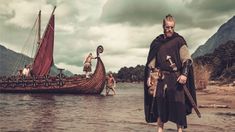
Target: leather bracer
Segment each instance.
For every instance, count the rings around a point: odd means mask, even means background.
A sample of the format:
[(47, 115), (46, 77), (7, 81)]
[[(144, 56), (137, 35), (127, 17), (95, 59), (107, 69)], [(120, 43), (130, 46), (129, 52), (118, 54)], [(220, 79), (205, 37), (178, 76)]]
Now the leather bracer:
[(189, 69), (192, 64), (192, 60), (188, 59), (183, 63), (183, 66), (181, 74), (186, 75), (184, 76), (188, 76)]

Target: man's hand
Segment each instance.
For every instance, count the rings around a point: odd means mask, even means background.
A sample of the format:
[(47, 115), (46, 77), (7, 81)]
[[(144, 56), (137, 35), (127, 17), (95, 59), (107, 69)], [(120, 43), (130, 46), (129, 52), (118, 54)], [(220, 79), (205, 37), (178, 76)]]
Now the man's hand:
[(177, 80), (179, 83), (184, 84), (186, 83), (187, 79), (188, 78), (184, 75), (180, 75)]
[(148, 87), (152, 86), (151, 81), (151, 77), (148, 77), (147, 84)]

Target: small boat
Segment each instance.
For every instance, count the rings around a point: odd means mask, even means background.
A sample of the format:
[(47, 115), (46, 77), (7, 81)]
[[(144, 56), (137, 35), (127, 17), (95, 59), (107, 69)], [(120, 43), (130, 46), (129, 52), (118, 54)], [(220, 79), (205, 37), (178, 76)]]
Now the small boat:
[[(99, 54), (103, 52), (103, 48), (101, 45), (96, 48), (97, 57), (96, 55), (97, 60), (96, 67), (94, 72), (89, 79), (82, 75), (75, 75), (68, 77), (63, 74), (63, 69), (58, 69), (60, 74), (53, 76), (49, 75), (50, 69), (53, 64), (54, 64), (53, 59), (54, 37), (54, 15), (55, 7), (52, 13), (49, 21), (43, 35), (40, 40), (40, 34), (39, 32), (38, 48), (37, 52), (32, 63), (31, 76), (25, 77), (27, 76), (21, 76), (15, 75), (8, 77), (0, 77), (0, 93), (58, 93), (81, 94), (99, 94), (103, 91), (105, 84), (106, 74), (104, 65)], [(39, 15), (39, 20), (40, 20), (41, 12), (40, 10)], [(40, 27), (40, 21), (39, 22), (39, 29)]]

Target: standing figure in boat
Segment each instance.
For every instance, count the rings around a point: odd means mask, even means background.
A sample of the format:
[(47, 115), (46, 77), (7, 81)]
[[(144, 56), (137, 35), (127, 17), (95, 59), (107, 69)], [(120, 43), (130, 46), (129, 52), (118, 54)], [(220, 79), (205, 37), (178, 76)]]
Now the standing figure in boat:
[(106, 79), (106, 95), (109, 95), (110, 90), (112, 90), (114, 95), (116, 95), (116, 89), (115, 91), (116, 82), (112, 74), (113, 73), (109, 73)]
[(93, 54), (91, 53), (89, 53), (89, 54), (84, 61), (84, 66), (83, 71), (85, 72), (86, 78), (90, 78), (89, 74), (92, 70), (91, 66), (92, 68), (92, 59), (97, 59), (91, 55)]
[[(194, 81), (193, 76), (192, 61), (186, 42), (183, 37), (178, 34), (179, 33), (174, 32), (175, 22), (174, 18), (170, 15), (167, 15), (163, 21), (163, 27), (164, 33), (155, 38), (151, 44), (145, 68), (144, 94), (145, 118), (147, 122), (158, 122), (158, 132), (162, 132), (164, 123), (170, 121), (176, 124), (178, 132), (182, 132), (182, 129), (187, 127), (186, 115), (191, 114), (192, 110), (192, 106), (188, 99), (185, 95), (183, 85), (187, 86), (195, 102), (196, 102), (196, 98)], [(151, 69), (152, 67), (160, 69), (161, 73), (163, 74), (164, 78), (158, 79), (158, 83), (156, 86), (156, 97), (154, 97), (147, 91), (151, 86), (149, 80)], [(176, 71), (180, 73), (180, 75), (176, 77), (175, 71), (166, 59), (168, 55), (172, 57), (171, 58), (178, 70)]]

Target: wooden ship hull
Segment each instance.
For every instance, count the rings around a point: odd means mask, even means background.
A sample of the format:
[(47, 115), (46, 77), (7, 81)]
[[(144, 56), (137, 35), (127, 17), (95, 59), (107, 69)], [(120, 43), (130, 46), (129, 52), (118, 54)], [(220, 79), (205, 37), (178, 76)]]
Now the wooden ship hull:
[(94, 72), (89, 79), (84, 76), (80, 75), (73, 76), (71, 77), (67, 77), (62, 73), (62, 69), (59, 69), (60, 73), (56, 76), (49, 76), (51, 66), (54, 64), (53, 58), (54, 38), (54, 20), (55, 22), (54, 15), (55, 7), (52, 13), (42, 38), (41, 39), (40, 30), (41, 11), (39, 11), (38, 23), (38, 49), (35, 55), (31, 70), (31, 76), (24, 76), (20, 75), (8, 77), (0, 77), (0, 93), (60, 93), (83, 94), (100, 94), (104, 88), (106, 75), (104, 65), (99, 55), (99, 54), (103, 52), (103, 46), (98, 46), (96, 50), (97, 56), (97, 62), (96, 67)]
[(94, 73), (95, 74), (92, 74), (90, 78), (85, 78), (85, 76), (78, 76), (66, 77), (62, 74), (58, 74), (57, 76), (44, 76), (36, 78), (37, 77), (19, 77), (13, 76), (6, 78), (8, 77), (1, 77), (0, 82), (0, 93), (59, 93), (80, 94), (100, 94), (104, 88), (105, 84), (105, 68), (103, 63), (102, 61), (98, 56), (97, 61), (96, 69)]

